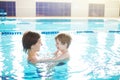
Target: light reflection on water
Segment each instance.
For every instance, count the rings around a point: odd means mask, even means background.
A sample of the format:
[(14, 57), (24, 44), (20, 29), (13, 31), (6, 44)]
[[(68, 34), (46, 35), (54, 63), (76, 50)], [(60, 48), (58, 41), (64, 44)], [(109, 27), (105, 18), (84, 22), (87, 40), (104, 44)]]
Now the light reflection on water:
[[(82, 80), (119, 80), (120, 76), (119, 77), (120, 71), (120, 45), (119, 41), (120, 39), (120, 34), (116, 33), (101, 32), (95, 33), (72, 33), (68, 31), (72, 37), (72, 42), (69, 49), (71, 57), (70, 62), (69, 60), (68, 64), (61, 66), (57, 66), (53, 69), (49, 71), (47, 69), (46, 64), (40, 64), (37, 68), (27, 62), (26, 57), (27, 54), (24, 53), (22, 49), (21, 39), (22, 35), (1, 35), (0, 46), (0, 78), (4, 80), (4, 79), (8, 79), (26, 80), (32, 79), (37, 80), (73, 80), (77, 79)], [(42, 34), (42, 38), (43, 44), (45, 44), (41, 50), (41, 53), (45, 55), (47, 55), (44, 53), (52, 52), (56, 49), (55, 47), (55, 43), (54, 39), (55, 35), (47, 34)]]
[[(120, 63), (119, 57), (120, 59), (120, 56), (116, 56), (120, 54), (119, 52), (120, 46), (119, 39), (120, 41), (120, 35), (118, 34), (102, 32), (99, 32), (99, 33), (92, 34), (94, 33), (85, 34), (73, 35), (73, 42), (70, 48), (71, 55), (72, 57), (71, 64), (69, 64), (72, 69), (70, 69), (70, 71), (76, 73), (70, 75), (74, 77), (71, 79), (70, 77), (70, 80), (80, 78), (78, 79), (85, 80), (89, 80), (87, 79), (94, 80), (98, 79), (100, 80), (105, 79), (109, 80), (113, 79), (118, 80), (120, 78), (119, 75), (120, 65), (116, 65), (116, 62)], [(114, 46), (116, 49), (113, 50)], [(114, 77), (112, 76), (116, 76), (116, 78)]]

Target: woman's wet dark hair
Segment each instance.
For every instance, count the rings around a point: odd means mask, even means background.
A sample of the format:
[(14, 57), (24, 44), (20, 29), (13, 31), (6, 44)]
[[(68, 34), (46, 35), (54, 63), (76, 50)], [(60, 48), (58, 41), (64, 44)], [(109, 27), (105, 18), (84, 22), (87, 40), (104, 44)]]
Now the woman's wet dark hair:
[(26, 52), (29, 50), (27, 49), (31, 49), (31, 46), (35, 44), (36, 42), (37, 44), (38, 39), (41, 37), (39, 33), (30, 31), (28, 31), (24, 33), (22, 39), (23, 50)]

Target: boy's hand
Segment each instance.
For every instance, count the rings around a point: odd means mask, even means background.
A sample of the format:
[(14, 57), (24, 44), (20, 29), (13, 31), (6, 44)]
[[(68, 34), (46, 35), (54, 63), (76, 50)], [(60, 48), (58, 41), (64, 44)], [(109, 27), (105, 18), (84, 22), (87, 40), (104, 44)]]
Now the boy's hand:
[(60, 51), (58, 50), (53, 54), (56, 56), (58, 55), (56, 54)]

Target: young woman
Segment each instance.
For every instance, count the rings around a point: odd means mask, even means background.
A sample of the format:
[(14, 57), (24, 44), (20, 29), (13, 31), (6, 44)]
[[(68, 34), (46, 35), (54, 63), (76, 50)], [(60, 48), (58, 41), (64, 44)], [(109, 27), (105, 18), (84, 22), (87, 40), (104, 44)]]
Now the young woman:
[(40, 50), (41, 45), (42, 47), (41, 38), (41, 37), (39, 33), (30, 31), (26, 31), (23, 35), (22, 40), (23, 48), (26, 53), (28, 53), (28, 61), (32, 63), (36, 63), (38, 61), (38, 57), (39, 57), (37, 52), (41, 51)]

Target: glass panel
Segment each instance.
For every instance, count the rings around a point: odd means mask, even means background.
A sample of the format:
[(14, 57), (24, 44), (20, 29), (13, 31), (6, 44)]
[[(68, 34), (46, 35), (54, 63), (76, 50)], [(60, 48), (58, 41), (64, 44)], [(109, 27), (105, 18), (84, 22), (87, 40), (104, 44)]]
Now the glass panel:
[(71, 3), (64, 3), (60, 2), (62, 3), (50, 2), (36, 2), (36, 16), (71, 16)]
[(5, 2), (6, 1), (0, 1), (0, 9), (3, 9), (5, 13), (6, 12), (7, 12), (7, 16), (16, 16), (16, 8), (15, 10), (16, 6), (15, 8), (15, 2), (14, 1), (10, 1), (9, 3), (9, 1)]
[(105, 5), (103, 4), (89, 4), (89, 16), (92, 17), (104, 17), (104, 9)]

